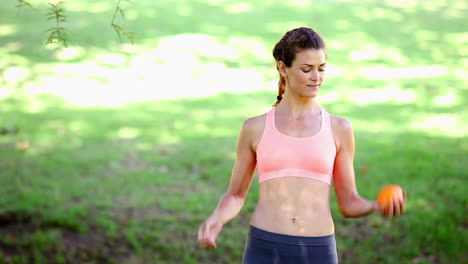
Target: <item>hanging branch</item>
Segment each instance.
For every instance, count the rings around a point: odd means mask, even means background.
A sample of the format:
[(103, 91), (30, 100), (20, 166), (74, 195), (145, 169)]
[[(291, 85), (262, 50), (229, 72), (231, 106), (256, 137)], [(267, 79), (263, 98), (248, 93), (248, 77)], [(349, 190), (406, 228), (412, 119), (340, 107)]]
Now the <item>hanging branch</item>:
[(18, 2), (16, 6), (18, 8), (24, 7), (26, 6), (32, 8), (32, 5), (29, 3), (23, 0), (17, 0)]
[[(125, 31), (125, 17), (123, 9), (120, 7), (120, 3), (124, 1), (129, 2), (133, 4), (134, 3), (130, 0), (117, 0), (117, 5), (114, 12), (112, 20), (111, 25), (114, 29), (121, 43), (122, 41), (122, 36), (126, 38), (133, 45), (135, 41), (138, 37), (137, 33)], [(122, 19), (122, 24), (120, 25), (115, 22), (118, 15)]]
[(50, 20), (55, 19), (56, 23), (56, 26), (49, 29), (47, 32), (51, 32), (45, 44), (46, 45), (53, 43), (63, 43), (64, 46), (67, 47), (67, 41), (69, 41), (69, 39), (63, 27), (62, 28), (60, 22), (64, 22), (66, 21), (66, 17), (64, 13), (63, 4), (66, 2), (61, 2), (61, 0), (59, 0), (56, 4), (48, 3), (50, 6), (49, 11), (47, 14), (47, 20)]

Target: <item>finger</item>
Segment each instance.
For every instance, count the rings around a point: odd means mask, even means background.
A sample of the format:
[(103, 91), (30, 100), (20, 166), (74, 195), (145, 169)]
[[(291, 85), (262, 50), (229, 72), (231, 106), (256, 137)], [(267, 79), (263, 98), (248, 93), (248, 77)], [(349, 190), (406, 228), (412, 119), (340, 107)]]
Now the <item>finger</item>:
[(200, 241), (202, 237), (202, 235), (203, 225), (201, 225), (198, 230), (198, 241)]
[(211, 248), (216, 248), (216, 243), (214, 238), (213, 238), (211, 239), (210, 240), (210, 244)]
[(204, 233), (205, 235), (209, 233), (209, 225), (206, 221), (204, 224)]
[(206, 232), (207, 227), (206, 222), (200, 227), (200, 238), (201, 240), (205, 240), (207, 235), (207, 230)]
[(392, 217), (393, 217), (394, 213), (394, 208), (393, 199), (390, 199), (388, 206), (388, 212), (387, 216)]
[(397, 198), (393, 200), (394, 210), (394, 215), (395, 217), (399, 217), (400, 215), (400, 203), (401, 199)]

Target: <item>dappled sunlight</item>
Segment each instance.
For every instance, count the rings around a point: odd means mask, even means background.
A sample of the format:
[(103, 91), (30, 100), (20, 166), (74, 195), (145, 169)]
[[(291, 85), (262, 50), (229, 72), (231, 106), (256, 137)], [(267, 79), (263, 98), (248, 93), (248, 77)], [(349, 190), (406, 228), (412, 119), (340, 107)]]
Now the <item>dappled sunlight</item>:
[(359, 16), (365, 21), (370, 21), (378, 19), (387, 19), (391, 21), (395, 21), (396, 22), (401, 21), (405, 18), (404, 17), (398, 10), (393, 10), (388, 8), (374, 7), (372, 8), (361, 6), (355, 8), (354, 12)]
[(116, 132), (116, 134), (117, 138), (122, 139), (132, 139), (137, 138), (141, 134), (139, 129), (134, 127), (120, 127)]
[(457, 97), (453, 91), (449, 91), (445, 94), (440, 96), (435, 97), (434, 101), (436, 105), (445, 106), (450, 106), (459, 103), (459, 101)]
[(283, 5), (295, 8), (307, 8), (311, 7), (312, 2), (311, 1), (295, 0), (289, 0), (287, 1), (281, 1), (281, 5), (282, 3)]
[(304, 26), (304, 22), (300, 21), (296, 21), (290, 20), (286, 22), (275, 22), (265, 25), (266, 30), (271, 31), (269, 32), (275, 33), (279, 35), (283, 34), (288, 30), (299, 27)]
[(176, 11), (179, 16), (189, 16), (193, 14), (193, 10), (190, 6), (186, 5), (177, 5), (175, 8)]
[[(80, 63), (70, 63), (66, 62), (82, 55), (84, 50), (80, 48), (69, 48), (58, 51), (56, 56), (63, 61), (50, 64), (39, 64), (30, 71), (27, 67), (11, 67), (3, 74), (6, 84), (27, 80), (23, 89), (32, 96), (44, 93), (54, 94), (63, 98), (72, 105), (81, 106), (119, 106), (129, 103), (176, 98), (184, 98), (210, 96), (222, 92), (240, 93), (266, 89), (263, 72), (256, 69), (242, 68), (231, 68), (220, 62), (206, 62), (204, 58), (216, 58), (239, 59), (240, 56), (248, 56), (262, 60), (267, 60), (268, 55), (264, 44), (256, 38), (248, 38), (232, 37), (227, 40), (230, 45), (222, 45), (214, 38), (210, 36), (197, 34), (185, 34), (161, 39), (158, 46), (154, 49), (139, 48), (135, 49), (128, 48), (128, 52), (133, 56), (108, 52), (96, 53), (90, 60), (86, 60)], [(26, 79), (32, 74), (38, 74), (32, 81)], [(35, 106), (34, 111), (41, 109)]]
[(252, 3), (248, 2), (238, 2), (234, 3), (231, 3), (225, 6), (225, 8), (224, 8), (226, 13), (230, 13), (235, 14), (248, 12), (252, 10), (253, 8), (253, 7)]
[(203, 2), (214, 5), (222, 5), (226, 3), (230, 2), (230, 0), (200, 0), (198, 1)]
[(63, 61), (71, 60), (82, 57), (85, 53), (85, 52), (84, 48), (80, 47), (68, 47), (61, 50), (57, 50), (56, 54), (55, 55), (58, 60)]
[(18, 82), (27, 78), (31, 73), (29, 69), (24, 67), (11, 67), (7, 69), (6, 69), (4, 73), (5, 82), (12, 83)]
[[(237, 50), (227, 45), (219, 44), (213, 36), (198, 34), (184, 34), (180, 35), (163, 38), (159, 42), (159, 44), (155, 51), (157, 56), (162, 59), (167, 63), (170, 63), (175, 60), (179, 59), (181, 63), (184, 63), (185, 56), (189, 56), (189, 54), (194, 57), (203, 56), (210, 57), (233, 58), (237, 58), (240, 56)], [(183, 51), (188, 52), (182, 56), (178, 55)]]
[[(13, 90), (14, 89), (10, 88), (4, 87), (6, 88), (0, 89), (0, 100), (5, 98), (9, 96), (12, 92)], [(0, 84), (2, 81), (1, 76), (0, 78)]]
[(15, 34), (18, 30), (16, 25), (10, 24), (1, 24), (0, 27), (0, 37), (4, 36), (11, 35)]
[(395, 68), (391, 68), (384, 66), (375, 66), (361, 67), (360, 71), (362, 75), (371, 80), (391, 80), (405, 78), (425, 78), (443, 76), (448, 74), (448, 69), (444, 66), (440, 66), (434, 65), (432, 66), (421, 66), (413, 67)]
[[(455, 71), (454, 76), (459, 79), (462, 80), (466, 80), (464, 81), (468, 80), (468, 70), (458, 69), (456, 70)], [(466, 60), (466, 67), (468, 67), (468, 60)]]
[(66, 8), (71, 10), (74, 11), (89, 12), (94, 13), (105, 13), (110, 11), (115, 8), (115, 3), (111, 2), (112, 1), (102, 2), (103, 1), (91, 2), (71, 1), (66, 3)]
[[(8, 242), (2, 248), (19, 247), (25, 250), (7, 252), (0, 260), (29, 262), (59, 258), (64, 262), (143, 262), (150, 259), (157, 263), (238, 263), (242, 256), (242, 236), (246, 236), (247, 214), (255, 209), (259, 185), (254, 183), (241, 215), (224, 231), (216, 251), (204, 251), (197, 248), (195, 223), (200, 223), (212, 210), (228, 185), (232, 167), (237, 157), (236, 144), (244, 120), (270, 111), (278, 93), (278, 74), (272, 54), (273, 47), (285, 32), (295, 27), (306, 26), (316, 29), (325, 39), (327, 56), (326, 79), (316, 101), (330, 113), (350, 120), (356, 139), (355, 172), (363, 197), (375, 198), (379, 187), (386, 183), (398, 183), (408, 191), (407, 215), (393, 221), (375, 215), (359, 220), (341, 218), (335, 196), (330, 206), (337, 226), (340, 263), (461, 263), (464, 256), (459, 230), (465, 225), (461, 206), (445, 206), (464, 199), (462, 186), (465, 176), (468, 127), (466, 106), (468, 70), (467, 0), (387, 0), (271, 1), (227, 0), (121, 1), (126, 23), (117, 12), (117, 22), (138, 35), (134, 45), (118, 38), (110, 23), (118, 1), (65, 1), (64, 9), (68, 20), (61, 24), (71, 39), (66, 49), (59, 44), (44, 45), (48, 29), (55, 26), (54, 20), (45, 20), (49, 5), (44, 0), (27, 0), (33, 7), (15, 8), (14, 0), (1, 10), (0, 37), (0, 163), (0, 190), (5, 192), (3, 203), (8, 210), (0, 215), (5, 229), (22, 230), (0, 238)], [(30, 231), (49, 232), (52, 225), (55, 237), (30, 235)], [(381, 239), (385, 244), (374, 247)]]
[(337, 91), (333, 91), (329, 92), (321, 92), (317, 100), (319, 103), (323, 103), (326, 104), (339, 102), (339, 100), (341, 100), (343, 96), (343, 94)]
[(394, 47), (390, 48), (384, 48), (379, 45), (375, 43), (370, 43), (363, 45), (364, 47), (358, 50), (351, 51), (349, 54), (349, 59), (354, 62), (369, 61), (376, 60), (380, 60), (388, 62), (392, 62), (398, 64), (404, 64), (409, 63), (409, 60)]
[(21, 50), (23, 46), (24, 45), (20, 42), (10, 42), (3, 44), (0, 48), (0, 52), (3, 48), (6, 52), (16, 52)]
[(442, 135), (450, 137), (464, 137), (468, 132), (467, 128), (459, 118), (459, 117), (453, 114), (440, 114), (436, 115), (428, 115), (424, 117), (422, 116), (418, 119), (413, 119), (409, 126), (412, 129), (419, 132), (430, 135)]
[(127, 62), (128, 61), (126, 56), (121, 54), (102, 53), (97, 55), (94, 61), (98, 63), (103, 65), (116, 66), (125, 66), (125, 65)]
[(354, 89), (351, 93), (351, 101), (357, 104), (365, 105), (368, 104), (387, 102), (402, 103), (410, 103), (414, 102), (416, 98), (416, 93), (412, 90), (403, 90), (397, 86), (390, 85), (381, 89)]
[(243, 57), (250, 60), (254, 59), (258, 61), (265, 62), (269, 62), (274, 65), (270, 49), (263, 40), (257, 37), (234, 37), (236, 36), (227, 38), (227, 46), (234, 48), (240, 55), (239, 57)]

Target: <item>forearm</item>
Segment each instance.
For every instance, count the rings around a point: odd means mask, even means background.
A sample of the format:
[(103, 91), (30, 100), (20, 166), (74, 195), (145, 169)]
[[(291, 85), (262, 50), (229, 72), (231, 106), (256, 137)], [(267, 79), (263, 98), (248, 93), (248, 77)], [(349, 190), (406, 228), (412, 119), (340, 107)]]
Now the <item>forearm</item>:
[(226, 223), (238, 215), (238, 214), (241, 210), (243, 206), (245, 199), (239, 196), (233, 195), (232, 193), (228, 192), (223, 196), (215, 210), (212, 215), (218, 218), (224, 224)]
[(339, 207), (341, 212), (345, 217), (350, 218), (356, 218), (360, 217), (365, 216), (378, 211), (378, 206), (376, 201), (369, 201), (357, 194), (355, 194), (344, 201), (340, 203)]

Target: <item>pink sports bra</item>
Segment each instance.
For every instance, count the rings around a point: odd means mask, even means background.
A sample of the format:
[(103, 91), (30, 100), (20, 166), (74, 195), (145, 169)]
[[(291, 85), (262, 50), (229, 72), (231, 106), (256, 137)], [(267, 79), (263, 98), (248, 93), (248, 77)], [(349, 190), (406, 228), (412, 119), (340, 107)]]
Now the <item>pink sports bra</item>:
[(275, 113), (276, 107), (273, 107), (267, 114), (265, 126), (263, 134), (257, 147), (257, 170), (260, 183), (265, 181), (283, 177), (301, 177), (315, 180), (330, 184), (332, 179), (334, 162), (336, 154), (336, 148), (332, 134), (329, 114), (325, 109), (321, 108), (321, 126), (319, 132), (313, 136), (301, 138), (288, 136), (278, 131), (275, 124)]

